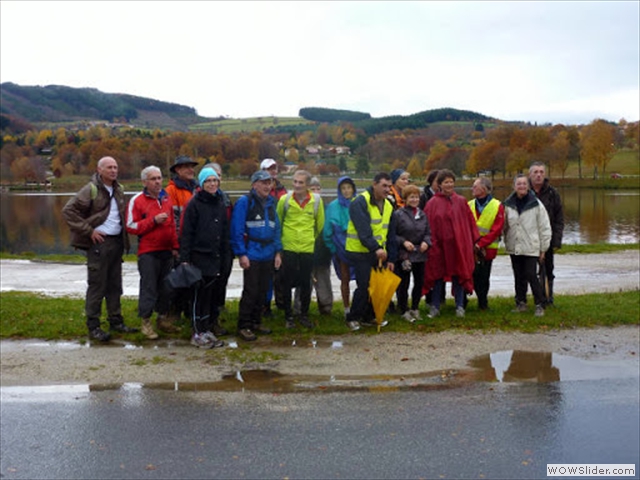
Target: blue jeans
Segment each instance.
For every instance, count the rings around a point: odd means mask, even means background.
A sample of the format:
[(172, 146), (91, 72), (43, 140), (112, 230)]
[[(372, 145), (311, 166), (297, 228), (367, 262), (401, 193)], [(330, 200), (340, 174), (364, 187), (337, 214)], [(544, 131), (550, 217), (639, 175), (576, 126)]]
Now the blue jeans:
[[(439, 309), (443, 296), (445, 283), (443, 279), (436, 280), (436, 281), (432, 291), (432, 307)], [(456, 308), (460, 307), (464, 308), (464, 304), (465, 294), (463, 287), (459, 284), (457, 276), (452, 277), (452, 282), (454, 295)]]

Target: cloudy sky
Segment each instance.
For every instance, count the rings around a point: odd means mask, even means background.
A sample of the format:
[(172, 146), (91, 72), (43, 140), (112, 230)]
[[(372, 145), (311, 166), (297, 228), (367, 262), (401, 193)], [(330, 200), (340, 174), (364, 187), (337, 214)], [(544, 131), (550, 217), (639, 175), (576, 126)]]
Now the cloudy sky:
[(107, 2), (13, 1), (0, 1), (0, 81), (28, 85), (61, 85), (96, 88), (107, 93), (126, 93), (192, 106), (203, 116), (296, 116), (301, 107), (316, 106), (369, 112), (374, 117), (397, 114), (406, 115), (434, 108), (449, 107), (474, 111), (500, 119), (572, 124), (588, 123), (595, 118), (635, 121), (640, 117), (639, 1), (501, 1), (325, 2), (217, 1)]

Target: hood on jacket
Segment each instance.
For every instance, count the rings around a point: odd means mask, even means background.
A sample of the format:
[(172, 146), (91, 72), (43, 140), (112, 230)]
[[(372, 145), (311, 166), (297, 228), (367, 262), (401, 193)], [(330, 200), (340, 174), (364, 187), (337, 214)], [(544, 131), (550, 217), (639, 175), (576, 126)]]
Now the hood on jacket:
[[(338, 179), (337, 186), (337, 197), (340, 204), (345, 207), (348, 207), (351, 202), (355, 197), (357, 195), (357, 191), (355, 183), (349, 176), (343, 176)], [(351, 184), (354, 190), (354, 193), (351, 199), (348, 199), (343, 196), (340, 190), (341, 184), (347, 182)]]

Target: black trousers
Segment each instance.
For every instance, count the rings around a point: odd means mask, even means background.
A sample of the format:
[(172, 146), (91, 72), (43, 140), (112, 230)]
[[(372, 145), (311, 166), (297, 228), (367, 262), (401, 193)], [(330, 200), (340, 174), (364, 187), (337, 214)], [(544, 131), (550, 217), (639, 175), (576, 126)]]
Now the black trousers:
[(478, 301), (478, 306), (480, 309), (484, 309), (488, 308), (488, 294), (490, 287), (490, 277), (493, 260), (482, 260), (475, 263), (475, 268), (473, 273), (474, 287)]
[(124, 241), (121, 235), (115, 236), (106, 236), (103, 242), (92, 245), (87, 254), (88, 285), (85, 302), (86, 324), (89, 331), (100, 326), (101, 309), (103, 299), (106, 303), (107, 318), (110, 325), (118, 325), (123, 323), (121, 311), (122, 279), (122, 267), (124, 248)]
[(377, 263), (377, 259), (375, 253), (362, 253), (346, 252), (347, 263), (354, 268), (356, 283), (356, 288), (353, 295), (350, 311), (346, 319), (348, 321), (359, 321), (363, 320), (370, 323), (374, 318), (373, 308), (369, 296), (369, 286), (371, 270)]
[(165, 278), (171, 270), (173, 263), (173, 259), (171, 251), (160, 251), (146, 253), (138, 257), (138, 268), (140, 276), (139, 289), (138, 314), (140, 318), (150, 318), (155, 310), (160, 316), (168, 314), (170, 303), (170, 293), (165, 284)]
[(252, 329), (261, 323), (261, 319), (264, 302), (269, 286), (270, 279), (273, 278), (274, 270), (274, 264), (272, 260), (261, 262), (251, 260), (249, 269), (243, 270), (243, 290), (239, 305), (238, 325), (237, 326), (238, 330), (247, 328)]
[(193, 333), (202, 333), (211, 330), (214, 322), (218, 317), (219, 307), (216, 305), (214, 293), (215, 289), (220, 288), (221, 279), (218, 275), (217, 277), (203, 277), (202, 281), (199, 286), (195, 289), (193, 300), (192, 313), (192, 323)]
[(418, 310), (420, 301), (422, 294), (422, 289), (424, 281), (425, 269), (425, 262), (412, 263), (410, 272), (402, 270), (402, 262), (396, 262), (395, 269), (395, 273), (400, 276), (401, 281), (396, 292), (400, 313), (403, 314), (408, 310), (408, 291), (411, 277), (413, 276), (413, 287), (411, 293), (411, 310)]
[(525, 256), (519, 255), (510, 255), (512, 267), (514, 273), (515, 295), (515, 299), (516, 303), (526, 303), (526, 296), (529, 285), (534, 298), (535, 305), (544, 305), (544, 293), (537, 276), (538, 257)]
[(313, 253), (298, 253), (284, 250), (282, 258), (282, 264), (280, 272), (282, 282), (283, 306), (286, 318), (292, 316), (292, 289), (298, 287), (300, 291), (300, 313), (304, 316), (308, 315), (311, 297), (311, 277), (313, 266)]

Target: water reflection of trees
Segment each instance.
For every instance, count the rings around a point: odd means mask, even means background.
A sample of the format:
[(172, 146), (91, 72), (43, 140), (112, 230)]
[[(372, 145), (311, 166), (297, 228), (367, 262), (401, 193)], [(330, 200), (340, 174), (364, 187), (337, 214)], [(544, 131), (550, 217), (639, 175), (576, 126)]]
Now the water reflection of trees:
[[(565, 235), (565, 243), (588, 243), (611, 242), (617, 243), (638, 242), (640, 235), (640, 197), (637, 191), (617, 191), (616, 190), (574, 189), (560, 189), (564, 207), (566, 220)], [(63, 207), (72, 194), (57, 195), (53, 194), (25, 195), (3, 194), (0, 203), (0, 238), (2, 250), (11, 253), (33, 252), (41, 254), (52, 253), (74, 253), (74, 249), (69, 246), (70, 233), (61, 213)], [(501, 189), (496, 192), (496, 198), (503, 199), (509, 192), (505, 189)], [(460, 193), (470, 198), (472, 193), (467, 189), (460, 189)], [(132, 248), (136, 248), (137, 242), (132, 242)]]

